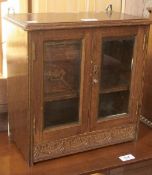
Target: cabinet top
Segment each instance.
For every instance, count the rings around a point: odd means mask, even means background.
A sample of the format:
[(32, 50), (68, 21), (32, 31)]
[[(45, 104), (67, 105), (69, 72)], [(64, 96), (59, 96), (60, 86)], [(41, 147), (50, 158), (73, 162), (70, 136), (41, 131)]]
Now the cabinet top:
[(137, 25), (147, 25), (151, 23), (152, 22), (149, 18), (145, 18), (137, 16), (133, 16), (125, 14), (115, 12), (109, 13), (101, 12), (97, 12), (99, 13), (40, 13), (20, 14), (10, 14), (5, 17), (5, 19), (21, 27), (25, 30), (29, 31), (36, 30), (54, 29), (75, 28), (92, 27), (113, 26)]

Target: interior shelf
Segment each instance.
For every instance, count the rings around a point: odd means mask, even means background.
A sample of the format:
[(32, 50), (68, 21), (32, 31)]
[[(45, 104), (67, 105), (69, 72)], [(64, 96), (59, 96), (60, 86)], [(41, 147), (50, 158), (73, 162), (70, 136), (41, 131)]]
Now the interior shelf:
[(52, 101), (64, 100), (67, 99), (78, 98), (79, 94), (79, 92), (73, 91), (62, 91), (64, 92), (56, 93), (44, 94), (44, 101), (46, 102), (49, 101), (47, 102)]
[[(76, 98), (78, 98), (79, 94), (80, 93), (75, 91), (71, 92), (73, 91), (69, 92), (71, 91), (67, 91), (65, 92), (55, 93), (51, 94), (53, 93), (48, 94), (50, 93), (44, 95), (44, 100), (45, 102), (62, 100)], [(128, 91), (129, 89), (128, 85), (124, 84), (120, 84), (122, 85), (118, 85), (111, 87), (105, 87), (101, 88), (100, 93), (101, 94), (106, 94), (115, 92)]]
[(100, 93), (105, 94), (115, 92), (125, 91), (129, 90), (129, 88), (128, 84), (120, 84), (120, 85), (106, 86), (102, 87), (104, 86), (101, 87)]

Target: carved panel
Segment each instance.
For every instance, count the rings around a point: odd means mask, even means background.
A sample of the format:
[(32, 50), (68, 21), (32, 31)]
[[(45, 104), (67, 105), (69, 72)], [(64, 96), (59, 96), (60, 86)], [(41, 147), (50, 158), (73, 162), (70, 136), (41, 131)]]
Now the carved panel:
[(78, 135), (67, 138), (61, 139), (55, 141), (51, 141), (44, 143), (35, 145), (34, 148), (34, 162), (50, 159), (63, 156), (66, 155), (84, 151), (93, 149), (105, 146), (123, 142), (129, 141), (134, 139), (136, 135), (136, 126), (132, 124), (133, 125), (129, 125), (121, 127), (114, 127), (116, 128), (102, 130), (96, 131), (91, 132)]

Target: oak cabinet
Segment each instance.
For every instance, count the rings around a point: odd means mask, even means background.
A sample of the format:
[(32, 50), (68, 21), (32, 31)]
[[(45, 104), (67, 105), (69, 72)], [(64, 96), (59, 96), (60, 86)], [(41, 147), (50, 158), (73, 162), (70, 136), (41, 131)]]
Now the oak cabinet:
[[(24, 156), (29, 163), (34, 163), (40, 161), (54, 158), (101, 147), (133, 140), (137, 139), (139, 117), (142, 98), (143, 74), (146, 51), (147, 37), (150, 23), (148, 19), (135, 19), (129, 16), (116, 13), (110, 14), (101, 13), (99, 14), (90, 14), (90, 17), (85, 14), (70, 14), (66, 15), (60, 14), (34, 14), (10, 15), (6, 18), (11, 29), (7, 44), (8, 48), (7, 52), (8, 68), (8, 95), (9, 115), (11, 138), (21, 150)], [(90, 18), (97, 20), (90, 21)]]

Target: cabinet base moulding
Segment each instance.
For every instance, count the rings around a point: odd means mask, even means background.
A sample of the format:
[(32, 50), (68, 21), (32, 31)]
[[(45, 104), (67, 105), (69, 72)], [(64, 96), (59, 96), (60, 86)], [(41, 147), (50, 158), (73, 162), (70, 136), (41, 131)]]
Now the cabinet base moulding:
[(94, 149), (106, 146), (115, 144), (134, 140), (136, 137), (136, 125), (131, 124), (133, 125), (129, 125), (122, 127), (115, 127), (110, 130), (108, 129), (96, 131), (91, 132), (78, 135), (54, 141), (44, 142), (46, 143), (36, 144), (34, 147), (34, 161), (35, 163), (41, 161), (55, 158), (67, 155), (85, 151)]

